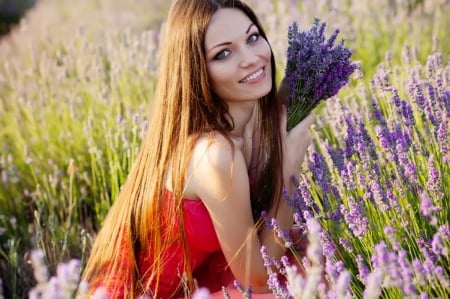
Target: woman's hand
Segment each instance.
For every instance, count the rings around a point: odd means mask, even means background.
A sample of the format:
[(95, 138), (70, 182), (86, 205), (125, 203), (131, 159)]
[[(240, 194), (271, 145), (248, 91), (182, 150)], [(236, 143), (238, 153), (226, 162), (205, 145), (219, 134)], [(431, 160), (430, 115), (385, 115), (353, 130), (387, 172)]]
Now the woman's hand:
[(287, 84), (284, 77), (278, 89), (277, 99), (280, 106), (282, 115), (281, 118), (281, 126), (283, 139), (284, 157), (284, 163), (285, 175), (289, 178), (293, 175), (297, 175), (301, 164), (304, 160), (306, 151), (310, 144), (312, 139), (308, 129), (315, 120), (314, 114), (308, 115), (303, 121), (298, 124), (287, 133), (287, 108), (289, 101), (288, 99)]
[(304, 161), (307, 150), (311, 143), (312, 139), (309, 129), (312, 124), (315, 120), (315, 115), (311, 113), (303, 120), (290, 130), (287, 132), (287, 107), (283, 103), (281, 106), (281, 131), (283, 146), (283, 168), (285, 184), (289, 182), (292, 176), (297, 176), (301, 165)]

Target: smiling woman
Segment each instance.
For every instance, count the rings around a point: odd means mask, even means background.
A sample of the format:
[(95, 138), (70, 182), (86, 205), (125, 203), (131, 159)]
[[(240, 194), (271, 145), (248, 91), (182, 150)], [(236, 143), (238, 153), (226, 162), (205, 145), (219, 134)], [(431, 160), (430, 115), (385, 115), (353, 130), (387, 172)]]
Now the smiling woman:
[(196, 287), (205, 287), (214, 293), (212, 297), (222, 297), (220, 289), (227, 286), (233, 299), (242, 297), (231, 285), (236, 279), (245, 287), (251, 286), (254, 293), (253, 298), (272, 298), (267, 285), (268, 275), (259, 249), (264, 245), (269, 255), (278, 258), (286, 253), (286, 249), (272, 230), (265, 226), (261, 214), (263, 210), (278, 221), (281, 228), (289, 229), (292, 224), (292, 211), (282, 196), (282, 188), (293, 192), (292, 176), (297, 174), (311, 140), (308, 130), (313, 118), (309, 117), (287, 133), (286, 128), (286, 108), (279, 105), (275, 83), (275, 61), (264, 31), (252, 10), (239, 0), (174, 0), (169, 13), (160, 66), (160, 70), (150, 127), (134, 166), (112, 207), (97, 237), (83, 277), (91, 283), (92, 291), (103, 286), (111, 297), (117, 298), (147, 295), (153, 298), (176, 298), (193, 292)]
[(258, 28), (242, 11), (230, 8), (220, 10), (213, 15), (205, 35), (205, 44), (207, 64), (207, 68), (213, 90), (220, 98), (225, 99), (230, 102), (247, 100), (251, 102), (269, 93), (272, 87), (271, 64), (271, 50), (267, 40), (261, 37)]

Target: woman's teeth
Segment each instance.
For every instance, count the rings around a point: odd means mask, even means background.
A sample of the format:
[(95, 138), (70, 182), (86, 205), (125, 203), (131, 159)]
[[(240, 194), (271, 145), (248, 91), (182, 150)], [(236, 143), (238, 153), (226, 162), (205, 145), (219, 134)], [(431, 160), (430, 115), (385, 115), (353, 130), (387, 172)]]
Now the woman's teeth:
[(262, 67), (261, 69), (256, 72), (245, 78), (240, 81), (241, 83), (245, 83), (256, 79), (260, 76), (262, 75), (263, 71)]

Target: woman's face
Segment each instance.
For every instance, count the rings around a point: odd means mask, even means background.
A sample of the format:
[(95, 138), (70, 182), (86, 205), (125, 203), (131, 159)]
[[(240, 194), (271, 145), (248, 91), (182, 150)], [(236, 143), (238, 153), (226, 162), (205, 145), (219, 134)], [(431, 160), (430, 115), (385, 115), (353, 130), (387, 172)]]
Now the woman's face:
[(214, 13), (206, 31), (205, 38), (205, 49), (208, 73), (211, 84), (214, 91), (220, 98), (228, 102), (243, 101), (253, 101), (262, 97), (269, 93), (272, 87), (271, 68), (271, 50), (267, 41), (260, 35), (257, 27), (243, 12), (238, 9), (228, 8), (223, 8)]

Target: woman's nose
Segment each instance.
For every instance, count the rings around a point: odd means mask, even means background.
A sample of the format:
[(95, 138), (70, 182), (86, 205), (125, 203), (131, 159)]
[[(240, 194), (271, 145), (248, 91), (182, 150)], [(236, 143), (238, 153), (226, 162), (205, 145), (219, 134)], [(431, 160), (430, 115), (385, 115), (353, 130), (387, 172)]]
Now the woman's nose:
[(246, 46), (243, 46), (241, 50), (241, 65), (242, 67), (246, 67), (251, 66), (257, 62), (258, 58), (257, 54), (254, 51), (254, 50)]

